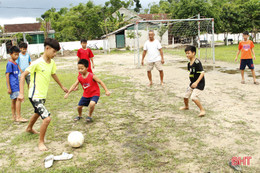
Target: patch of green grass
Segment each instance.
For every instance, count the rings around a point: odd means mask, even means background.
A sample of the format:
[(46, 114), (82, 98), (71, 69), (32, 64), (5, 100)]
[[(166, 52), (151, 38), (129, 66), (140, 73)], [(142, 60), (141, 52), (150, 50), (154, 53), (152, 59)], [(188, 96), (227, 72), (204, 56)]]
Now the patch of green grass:
[[(235, 63), (239, 63), (234, 61), (238, 50), (238, 45), (236, 44), (232, 44), (234, 45), (224, 46), (216, 46), (215, 49), (215, 60), (219, 61), (223, 61)], [(184, 48), (182, 49), (165, 49), (163, 50), (166, 54), (177, 55), (184, 57), (186, 57), (184, 50)], [(256, 58), (256, 60), (254, 60), (254, 64), (260, 64), (260, 44), (255, 44), (254, 50)], [(209, 52), (213, 50), (210, 48), (201, 48), (201, 54), (200, 52), (201, 58), (201, 59), (205, 59), (206, 50), (208, 53), (208, 59), (212, 59), (212, 54), (213, 53)], [(240, 58), (241, 54), (241, 52), (239, 56)]]
[(34, 141), (33, 142), (37, 141), (37, 140), (39, 136), (37, 135), (30, 134), (30, 133), (23, 132), (20, 134), (15, 135), (13, 139), (11, 140), (11, 144), (14, 145), (24, 144), (24, 143), (28, 142), (32, 141), (30, 142)]
[[(134, 54), (136, 52), (134, 51), (126, 50), (114, 49), (110, 51), (110, 54), (121, 54), (130, 53)], [(140, 51), (141, 53), (141, 50)]]

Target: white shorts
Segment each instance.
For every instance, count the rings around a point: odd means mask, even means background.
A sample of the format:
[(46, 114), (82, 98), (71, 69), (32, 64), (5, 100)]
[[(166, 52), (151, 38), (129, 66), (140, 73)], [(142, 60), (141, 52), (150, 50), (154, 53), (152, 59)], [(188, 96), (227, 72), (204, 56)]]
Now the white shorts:
[(162, 71), (163, 69), (162, 70), (162, 65), (161, 61), (157, 61), (155, 62), (151, 62), (147, 64), (147, 71), (149, 71), (153, 70), (154, 66), (155, 66), (158, 71)]
[(196, 88), (194, 89), (190, 87), (188, 87), (185, 94), (184, 98), (190, 99), (189, 98), (193, 100), (199, 100), (199, 96), (201, 93), (203, 91)]

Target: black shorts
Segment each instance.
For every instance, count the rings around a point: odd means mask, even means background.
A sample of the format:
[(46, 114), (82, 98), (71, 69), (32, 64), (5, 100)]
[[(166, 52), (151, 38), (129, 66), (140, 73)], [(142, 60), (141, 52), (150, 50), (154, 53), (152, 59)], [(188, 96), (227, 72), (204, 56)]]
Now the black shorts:
[(253, 60), (251, 59), (241, 59), (240, 62), (240, 70), (244, 70), (246, 67), (247, 65), (249, 69), (254, 69), (254, 67)]
[(87, 97), (82, 97), (79, 102), (78, 105), (79, 106), (88, 106), (90, 102), (91, 101), (95, 101), (97, 105), (98, 99), (99, 101), (99, 96), (92, 96), (94, 97), (85, 98)]
[(44, 119), (50, 116), (50, 112), (46, 109), (44, 105), (46, 100), (47, 99), (35, 99), (29, 98), (30, 101), (34, 108), (34, 113), (36, 113), (40, 115), (42, 119)]

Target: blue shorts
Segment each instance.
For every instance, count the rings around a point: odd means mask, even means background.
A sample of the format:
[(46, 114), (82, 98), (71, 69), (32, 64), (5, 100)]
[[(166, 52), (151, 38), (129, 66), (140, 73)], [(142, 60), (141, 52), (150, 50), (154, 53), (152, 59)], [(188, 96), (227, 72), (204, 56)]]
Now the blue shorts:
[(79, 102), (78, 105), (79, 106), (88, 106), (90, 102), (91, 101), (95, 101), (97, 105), (98, 99), (99, 101), (99, 96), (95, 96), (87, 98), (82, 96), (82, 97)]
[(19, 91), (15, 91), (17, 92), (13, 92), (10, 94), (10, 98), (13, 100), (16, 99), (19, 95)]
[(240, 62), (240, 70), (244, 70), (246, 67), (247, 65), (249, 69), (254, 69), (254, 67), (253, 60), (251, 59), (241, 59)]

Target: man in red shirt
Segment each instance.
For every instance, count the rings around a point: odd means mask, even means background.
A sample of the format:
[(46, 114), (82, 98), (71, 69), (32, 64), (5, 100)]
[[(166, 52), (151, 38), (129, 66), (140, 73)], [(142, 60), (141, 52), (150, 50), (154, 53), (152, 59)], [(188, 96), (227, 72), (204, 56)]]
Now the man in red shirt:
[[(78, 58), (78, 62), (80, 59), (84, 59), (88, 60), (89, 64), (88, 72), (89, 72), (93, 73), (91, 68), (91, 64), (92, 61), (92, 66), (94, 69), (94, 63), (93, 58), (94, 56), (91, 50), (92, 49), (87, 48), (87, 40), (85, 39), (81, 39), (81, 44), (82, 48), (79, 49), (77, 53)], [(89, 61), (91, 60), (91, 62)]]

